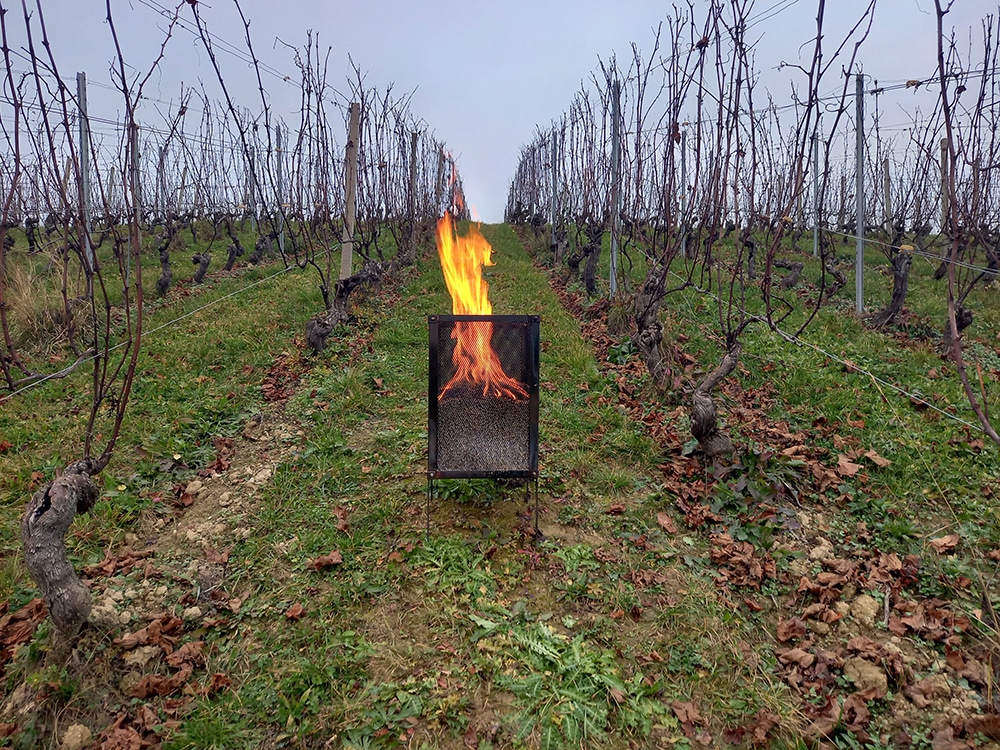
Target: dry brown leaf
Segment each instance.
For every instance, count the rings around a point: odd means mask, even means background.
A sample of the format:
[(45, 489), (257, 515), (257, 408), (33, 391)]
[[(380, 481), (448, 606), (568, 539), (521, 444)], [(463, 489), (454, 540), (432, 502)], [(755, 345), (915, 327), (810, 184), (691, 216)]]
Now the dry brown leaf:
[(803, 637), (806, 632), (806, 626), (803, 620), (798, 617), (792, 617), (778, 622), (776, 633), (778, 641), (783, 643)]
[(666, 512), (661, 512), (657, 514), (657, 524), (669, 533), (673, 534), (677, 533), (677, 528), (672, 518)]
[(1000, 714), (989, 714), (970, 718), (965, 721), (966, 730), (971, 734), (981, 734), (993, 740), (1000, 740)]
[(206, 559), (210, 562), (222, 565), (227, 565), (232, 548), (231, 546), (221, 550), (206, 549), (205, 553)]
[(671, 708), (680, 723), (699, 724), (704, 725), (706, 722), (699, 712), (696, 705), (692, 702), (683, 702), (674, 700), (671, 704)]
[(768, 739), (771, 731), (778, 723), (779, 717), (774, 713), (761, 709), (756, 715), (752, 729), (753, 733), (753, 747), (761, 747), (768, 743)]
[(329, 567), (339, 565), (343, 563), (343, 559), (339, 550), (333, 550), (329, 553), (318, 557), (310, 562), (310, 566), (317, 571), (321, 571)]
[(970, 744), (964, 740), (954, 738), (954, 730), (950, 725), (935, 732), (932, 738), (931, 746), (932, 750), (970, 750)]
[(863, 454), (879, 467), (885, 468), (891, 465), (891, 461), (883, 457), (871, 448)]
[(940, 554), (944, 554), (954, 549), (960, 543), (960, 537), (956, 532), (945, 536), (936, 538), (929, 540), (929, 544), (933, 548)]
[(305, 613), (305, 609), (301, 603), (295, 602), (285, 613), (286, 619), (293, 621), (300, 619)]
[(154, 695), (163, 696), (171, 695), (181, 689), (193, 672), (190, 668), (185, 668), (173, 676), (169, 677), (154, 674), (144, 675), (130, 693), (132, 697), (143, 699)]
[(338, 506), (333, 509), (333, 514), (337, 521), (336, 526), (337, 530), (345, 533), (349, 533), (348, 511), (343, 506)]
[(842, 476), (849, 477), (853, 477), (861, 470), (861, 466), (851, 461), (846, 455), (840, 454), (838, 458), (837, 472)]
[(804, 667), (809, 667), (815, 662), (816, 656), (800, 648), (790, 648), (792, 649), (776, 650), (775, 654), (783, 664), (795, 664)]
[(169, 665), (175, 667), (180, 667), (187, 666), (192, 667), (201, 666), (204, 662), (204, 653), (205, 641), (199, 640), (186, 643), (181, 646), (175, 651), (167, 656), (166, 660)]

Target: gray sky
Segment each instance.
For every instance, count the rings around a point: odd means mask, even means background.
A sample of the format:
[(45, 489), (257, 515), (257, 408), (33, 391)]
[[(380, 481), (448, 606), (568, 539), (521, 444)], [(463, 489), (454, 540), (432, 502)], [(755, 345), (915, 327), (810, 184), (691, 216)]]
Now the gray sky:
[[(414, 92), (410, 109), (450, 146), (458, 162), (468, 198), (485, 221), (500, 221), (519, 150), (533, 135), (536, 125), (546, 127), (565, 110), (583, 80), (613, 53), (627, 66), (631, 42), (649, 51), (654, 29), (670, 10), (670, 2), (647, 0), (495, 0), (489, 4), (448, 0), (378, 0), (322, 3), (303, 0), (242, 0), (257, 54), (269, 66), (295, 79), (291, 52), (280, 43), (303, 45), (307, 29), (318, 33), (321, 46), (332, 46), (330, 82), (345, 92), (349, 53), (368, 77), (367, 84), (381, 88), (392, 82), (398, 95)], [(878, 0), (873, 30), (860, 56), (865, 72), (885, 86), (932, 75), (935, 67), (935, 21), (933, 0)], [(41, 0), (48, 29), (63, 78), (83, 69), (97, 88), (91, 91), (91, 115), (101, 115), (100, 83), (109, 81), (107, 70), (113, 51), (101, 0)], [(780, 103), (787, 95), (790, 71), (774, 71), (780, 61), (796, 62), (815, 32), (816, 0), (758, 0), (751, 14), (751, 36), (760, 35), (756, 58), (763, 82)], [(156, 8), (174, 8), (170, 0), (112, 0), (115, 20), (128, 62), (147, 66), (161, 43), (165, 26)], [(178, 30), (168, 49), (163, 68), (148, 90), (151, 108), (177, 97), (180, 81), (190, 85), (202, 78), (210, 94), (217, 91), (205, 54), (189, 32)], [(205, 22), (219, 39), (245, 50), (242, 24), (236, 19), (231, 0), (199, 0)], [(945, 23), (959, 28), (961, 40), (979, 37), (979, 18), (997, 6), (982, 0), (957, 0)], [(265, 78), (274, 111), (291, 123), (296, 122), (297, 86), (271, 76)], [(827, 43), (831, 43), (866, 4), (860, 0), (827, 0)], [(253, 97), (253, 71), (235, 56), (221, 55), (225, 76), (239, 98)], [(908, 109), (925, 93), (902, 90), (884, 98), (883, 124), (906, 125)], [(7, 25), (20, 31), (20, 7), (11, 0), (0, 0), (8, 8)], [(152, 108), (145, 117), (162, 124)]]

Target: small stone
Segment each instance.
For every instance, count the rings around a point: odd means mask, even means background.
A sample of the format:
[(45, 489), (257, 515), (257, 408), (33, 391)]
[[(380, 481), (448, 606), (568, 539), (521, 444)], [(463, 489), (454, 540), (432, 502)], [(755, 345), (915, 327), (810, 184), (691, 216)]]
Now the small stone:
[(805, 577), (810, 577), (812, 573), (812, 567), (806, 560), (799, 558), (795, 558), (789, 562), (789, 572), (798, 578)]
[(129, 666), (144, 670), (150, 663), (162, 653), (161, 649), (157, 646), (146, 645), (138, 647), (128, 652), (124, 656), (124, 662)]
[(845, 601), (836, 601), (832, 606), (832, 608), (836, 614), (837, 614), (842, 618), (846, 616), (850, 613), (850, 604)]
[(115, 589), (109, 589), (107, 594), (110, 599), (115, 602), (122, 602), (124, 599), (124, 594), (122, 591)]
[(931, 675), (920, 681), (923, 687), (923, 692), (925, 696), (931, 699), (943, 699), (951, 697), (951, 687), (947, 675), (939, 673)]
[(201, 608), (197, 606), (193, 606), (184, 609), (182, 613), (182, 618), (186, 621), (190, 621), (199, 620), (203, 615)]
[(854, 582), (847, 582), (844, 586), (841, 593), (842, 599), (847, 601), (851, 601), (857, 596), (858, 590)]
[(89, 618), (89, 621), (95, 625), (107, 627), (116, 627), (120, 625), (120, 618), (118, 610), (114, 607), (114, 603), (107, 599), (92, 608)]
[(886, 674), (883, 669), (861, 657), (854, 657), (844, 661), (843, 672), (846, 677), (853, 682), (860, 692), (874, 687), (879, 693), (884, 695), (888, 689), (888, 682)]
[(119, 688), (122, 693), (126, 695), (130, 694), (142, 679), (142, 675), (137, 672), (133, 671), (125, 674), (119, 681)]
[(193, 529), (189, 529), (186, 533), (186, 539), (189, 541), (194, 542), (198, 540), (199, 536), (197, 532)]
[(224, 492), (218, 497), (218, 501), (220, 506), (224, 507), (228, 506), (231, 502), (231, 492)]
[(161, 585), (153, 590), (152, 595), (161, 599), (167, 596), (168, 591), (168, 587), (165, 585)]
[(903, 658), (904, 654), (902, 650), (896, 645), (895, 639), (891, 640), (893, 641), (888, 641), (882, 644), (885, 651), (891, 655), (897, 656)]
[(59, 746), (59, 750), (83, 750), (89, 746), (93, 740), (93, 736), (91, 730), (83, 724), (74, 724), (69, 726), (63, 736)]
[(826, 622), (815, 620), (811, 620), (807, 623), (809, 630), (819, 635), (825, 635), (829, 633), (832, 627)]
[(38, 708), (38, 704), (37, 700), (38, 694), (36, 690), (26, 682), (23, 682), (14, 689), (2, 706), (2, 715), (7, 716), (15, 715), (25, 717), (36, 715)]
[(131, 610), (125, 609), (118, 613), (118, 619), (120, 625), (125, 626), (132, 622), (135, 618), (134, 614)]
[(194, 480), (188, 484), (186, 488), (186, 493), (190, 494), (193, 498), (204, 490), (204, 485), (202, 481), (198, 480)]
[(850, 613), (852, 617), (862, 624), (871, 626), (875, 624), (875, 619), (881, 608), (879, 603), (872, 597), (866, 594), (860, 594), (852, 603), (850, 609)]
[(268, 481), (272, 475), (272, 469), (269, 467), (265, 467), (258, 471), (253, 477), (251, 481), (255, 483), (263, 483)]
[(125, 598), (131, 600), (136, 598), (138, 594), (135, 588), (132, 587), (125, 589), (123, 593)]
[(128, 547), (134, 547), (138, 546), (140, 539), (136, 534), (130, 532), (125, 534), (125, 542)]
[(831, 542), (827, 538), (820, 537), (816, 546), (809, 553), (809, 559), (816, 561), (821, 561), (835, 559), (835, 551)]

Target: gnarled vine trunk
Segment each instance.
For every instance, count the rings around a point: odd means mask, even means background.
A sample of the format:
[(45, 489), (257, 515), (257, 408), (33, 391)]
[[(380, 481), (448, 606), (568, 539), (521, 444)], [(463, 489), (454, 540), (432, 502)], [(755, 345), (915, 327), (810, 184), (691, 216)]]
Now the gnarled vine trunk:
[(101, 493), (91, 478), (92, 466), (89, 461), (78, 461), (68, 466), (58, 478), (46, 484), (35, 492), (20, 523), (20, 531), (28, 570), (41, 592), (54, 625), (60, 634), (69, 637), (74, 636), (88, 619), (91, 609), (90, 591), (78, 578), (69, 560), (65, 546), (65, 536), (75, 516), (90, 511)]
[(325, 350), (329, 336), (338, 325), (349, 322), (351, 318), (349, 310), (349, 297), (354, 290), (361, 286), (374, 284), (381, 280), (383, 276), (390, 271), (393, 265), (391, 262), (379, 262), (370, 261), (365, 263), (360, 271), (345, 279), (339, 280), (334, 284), (334, 295), (328, 310), (309, 320), (306, 326), (306, 344), (310, 351), (318, 354)]
[(737, 338), (727, 343), (727, 351), (718, 367), (707, 376), (696, 388), (692, 397), (690, 421), (692, 435), (698, 442), (706, 457), (711, 459), (733, 453), (734, 445), (730, 436), (719, 428), (717, 412), (712, 396), (712, 392), (724, 378), (733, 372), (737, 365), (741, 351), (741, 344)]
[(908, 291), (908, 278), (912, 263), (911, 253), (894, 250), (891, 259), (893, 275), (893, 288), (890, 300), (887, 307), (875, 314), (872, 320), (872, 324), (876, 329), (892, 324), (903, 309)]
[(664, 390), (668, 387), (670, 371), (662, 346), (663, 327), (659, 319), (659, 304), (662, 297), (666, 266), (661, 258), (650, 270), (642, 286), (636, 295), (634, 308), (635, 312), (636, 332), (633, 340), (641, 355), (653, 381), (658, 389)]

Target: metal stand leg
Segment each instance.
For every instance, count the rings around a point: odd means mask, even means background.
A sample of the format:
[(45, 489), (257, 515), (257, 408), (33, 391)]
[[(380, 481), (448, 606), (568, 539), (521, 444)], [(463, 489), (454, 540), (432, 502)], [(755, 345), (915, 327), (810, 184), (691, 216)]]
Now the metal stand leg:
[(525, 499), (526, 503), (530, 508), (531, 502), (532, 487), (534, 490), (534, 539), (536, 543), (541, 535), (539, 527), (539, 483), (537, 477), (533, 480), (525, 480)]
[(429, 541), (430, 529), (430, 509), (434, 488), (434, 478), (428, 475), (427, 494), (426, 498), (425, 517), (426, 524), (425, 533), (425, 541)]

